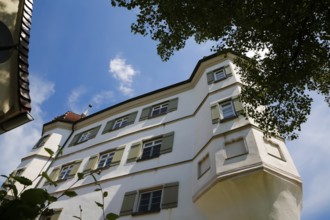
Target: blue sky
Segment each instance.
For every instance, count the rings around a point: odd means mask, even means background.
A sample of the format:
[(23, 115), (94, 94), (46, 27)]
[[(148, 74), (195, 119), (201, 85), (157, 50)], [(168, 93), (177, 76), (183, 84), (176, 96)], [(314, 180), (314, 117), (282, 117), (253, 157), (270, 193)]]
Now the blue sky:
[[(156, 52), (156, 43), (145, 37), (134, 35), (130, 32), (130, 24), (134, 21), (136, 12), (118, 8), (112, 8), (110, 2), (105, 0), (92, 1), (84, 0), (59, 0), (55, 1), (35, 1), (33, 14), (30, 49), (30, 83), (34, 121), (0, 136), (0, 145), (4, 150), (0, 155), (1, 166), (0, 173), (7, 174), (19, 164), (20, 158), (28, 152), (40, 137), (42, 124), (69, 110), (79, 113), (83, 112), (89, 104), (93, 104), (92, 113), (132, 97), (185, 80), (190, 76), (199, 59), (211, 54), (210, 49), (211, 43), (196, 45), (192, 40), (188, 41), (186, 48), (176, 54), (166, 63), (162, 62)], [(330, 118), (329, 109), (321, 96), (314, 95), (315, 100), (309, 121), (304, 125), (299, 140), (286, 143), (289, 149), (303, 180), (304, 199), (302, 214), (302, 219), (330, 219), (330, 189), (328, 182), (330, 178), (330, 148), (327, 137), (330, 127)]]

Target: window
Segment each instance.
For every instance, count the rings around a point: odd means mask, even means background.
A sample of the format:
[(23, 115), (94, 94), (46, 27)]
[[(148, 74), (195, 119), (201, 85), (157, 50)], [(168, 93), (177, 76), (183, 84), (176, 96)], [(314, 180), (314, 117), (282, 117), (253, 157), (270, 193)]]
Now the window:
[(177, 110), (178, 104), (178, 98), (175, 98), (162, 103), (147, 107), (143, 109), (139, 120), (142, 121), (147, 119), (150, 118), (166, 114), (173, 111)]
[(229, 100), (211, 105), (211, 111), (212, 123), (215, 124), (219, 122), (224, 122), (228, 120), (232, 119), (236, 117), (241, 113), (243, 112), (243, 107), (238, 97)]
[(118, 119), (117, 119), (114, 124), (113, 128), (112, 128), (113, 130), (116, 129), (126, 126), (128, 118), (126, 117)]
[(231, 67), (228, 65), (214, 70), (207, 73), (207, 78), (208, 84), (211, 84), (215, 82), (220, 81), (227, 78), (228, 77), (232, 75)]
[(64, 166), (61, 170), (59, 175), (58, 180), (63, 180), (67, 179), (67, 178), (69, 175), (73, 167), (73, 165), (67, 165), (69, 166)]
[(165, 134), (161, 137), (159, 137), (155, 139), (147, 140), (140, 142), (132, 144), (127, 160), (127, 162), (141, 161), (147, 159), (158, 157), (163, 154), (172, 152), (174, 137), (174, 132), (170, 132), (170, 133)]
[(138, 208), (137, 212), (140, 213), (154, 211), (159, 211), (161, 202), (162, 190), (155, 190), (157, 191), (145, 192), (140, 194), (139, 202), (138, 204)]
[(221, 104), (220, 105), (222, 115), (222, 119), (225, 119), (236, 116), (234, 107), (232, 101), (228, 101), (230, 102), (226, 102)]
[(88, 172), (95, 169), (103, 169), (118, 165), (119, 165), (125, 148), (125, 146), (122, 146), (109, 152), (106, 152), (90, 156), (90, 157), (83, 170), (83, 172)]
[(143, 149), (141, 157), (142, 161), (144, 159), (150, 158), (157, 157), (160, 155), (160, 149), (162, 142), (162, 140), (153, 140), (155, 141), (150, 141), (143, 144)]
[(122, 117), (120, 117), (110, 121), (108, 121), (102, 133), (103, 134), (104, 134), (111, 131), (122, 128), (129, 125), (133, 124), (136, 118), (138, 112), (137, 111), (130, 114), (126, 115)]
[(153, 117), (159, 115), (166, 114), (167, 112), (168, 107), (168, 103), (163, 103), (165, 104), (162, 104), (152, 107), (151, 116), (149, 117)]
[(207, 154), (203, 159), (199, 161), (198, 166), (198, 177), (200, 177), (210, 169), (210, 161), (209, 154)]
[(37, 143), (36, 143), (32, 149), (36, 149), (41, 147), (44, 146), (45, 142), (47, 141), (50, 136), (51, 135), (48, 135), (41, 137)]
[(100, 158), (98, 164), (98, 168), (97, 166), (98, 170), (100, 168), (109, 167), (112, 161), (114, 154), (114, 152), (110, 152), (102, 154), (101, 153)]
[(244, 155), (248, 153), (247, 148), (245, 144), (244, 139), (241, 138), (241, 139), (234, 140), (230, 142), (226, 142), (225, 144), (225, 148), (227, 159), (228, 159), (239, 156)]
[[(77, 172), (80, 166), (81, 162), (81, 160), (78, 160), (76, 161), (66, 165), (55, 167), (49, 175), (50, 180), (51, 180), (54, 182), (62, 180), (67, 180), (65, 179), (73, 178)], [(47, 181), (45, 184), (49, 184)]]
[(215, 71), (214, 72), (214, 80), (216, 81), (226, 78), (226, 74), (224, 68), (220, 68), (222, 69), (219, 69)]
[(138, 190), (127, 192), (124, 197), (120, 213), (120, 216), (144, 214), (161, 211), (161, 209), (165, 209), (174, 208), (178, 206), (178, 198), (179, 182), (174, 182), (172, 183), (168, 183), (163, 185), (156, 188), (138, 191)]
[(269, 155), (281, 160), (285, 161), (285, 159), (279, 145), (275, 143), (270, 140), (264, 139), (264, 142), (267, 152)]
[(96, 126), (98, 127), (95, 127), (86, 131), (76, 134), (72, 140), (69, 146), (69, 147), (75, 145), (82, 143), (94, 138), (97, 134), (101, 126)]

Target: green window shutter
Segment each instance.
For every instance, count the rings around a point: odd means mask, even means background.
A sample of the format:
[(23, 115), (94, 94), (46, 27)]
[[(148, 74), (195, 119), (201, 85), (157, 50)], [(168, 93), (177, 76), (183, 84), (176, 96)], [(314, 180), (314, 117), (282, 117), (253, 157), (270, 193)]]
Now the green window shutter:
[(82, 133), (77, 133), (79, 134), (76, 134), (69, 145), (69, 147), (75, 145), (81, 136)]
[(120, 212), (120, 216), (131, 215), (133, 213), (134, 205), (136, 199), (137, 193), (137, 191), (130, 191), (132, 192), (127, 192), (125, 193), (122, 205)]
[(85, 171), (83, 172), (89, 171), (94, 169), (96, 162), (97, 164), (98, 159), (98, 155), (94, 155), (90, 157), (89, 160), (85, 166), (83, 171)]
[(236, 98), (232, 100), (233, 102), (233, 103), (236, 113), (242, 113), (244, 111), (243, 106), (239, 98)]
[(176, 99), (171, 99), (168, 104), (168, 108), (167, 112), (171, 112), (177, 110), (178, 102), (178, 98), (174, 98)]
[(136, 160), (138, 157), (140, 153), (141, 147), (141, 143), (139, 142), (140, 143), (136, 143), (132, 145), (127, 159), (127, 162), (131, 162), (136, 161)]
[(165, 184), (164, 187), (163, 192), (162, 207), (160, 208), (164, 209), (173, 208), (177, 207), (178, 203), (178, 196), (179, 182), (172, 182), (174, 183)]
[(138, 112), (136, 112), (138, 111), (134, 112), (128, 115), (127, 125), (133, 124), (134, 123)]
[(232, 75), (232, 70), (230, 66), (231, 65), (226, 65), (228, 66), (224, 66), (226, 74), (227, 77)]
[(123, 146), (122, 148), (118, 148), (115, 152), (112, 160), (110, 166), (114, 166), (119, 165), (123, 154), (125, 148)]
[(172, 133), (168, 133), (163, 136), (162, 140), (162, 144), (160, 150), (160, 154), (162, 154), (172, 152), (174, 136), (174, 132), (170, 132)]
[(144, 108), (142, 111), (139, 121), (142, 121), (148, 119), (148, 118), (150, 114), (150, 110), (151, 112), (152, 107), (146, 107), (148, 108)]
[(112, 121), (108, 121), (102, 133), (103, 134), (104, 134), (112, 130), (115, 120), (110, 120)]
[(219, 122), (220, 116), (219, 105), (217, 104), (212, 106), (211, 107), (211, 113), (212, 119), (212, 123), (215, 124)]
[(207, 74), (207, 80), (208, 84), (212, 84), (214, 81), (214, 75), (213, 71), (209, 72)]
[(81, 160), (77, 161), (74, 162), (76, 163), (74, 163), (72, 168), (68, 176), (68, 178), (73, 178), (74, 176), (77, 172), (80, 166), (81, 162)]
[(102, 125), (96, 127), (91, 130), (90, 138), (89, 139), (95, 138), (95, 137), (97, 134), (101, 126)]
[(56, 181), (60, 172), (61, 167), (56, 167), (56, 169), (55, 167), (49, 175), (49, 177), (52, 181)]

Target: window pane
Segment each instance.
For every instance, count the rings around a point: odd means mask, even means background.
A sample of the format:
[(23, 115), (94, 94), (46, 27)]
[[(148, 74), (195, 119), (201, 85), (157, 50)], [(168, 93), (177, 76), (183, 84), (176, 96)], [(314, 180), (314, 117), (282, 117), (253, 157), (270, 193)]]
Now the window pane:
[(230, 102), (228, 103), (223, 104), (221, 105), (222, 115), (223, 113), (223, 118), (227, 118), (235, 115), (234, 109), (232, 103)]

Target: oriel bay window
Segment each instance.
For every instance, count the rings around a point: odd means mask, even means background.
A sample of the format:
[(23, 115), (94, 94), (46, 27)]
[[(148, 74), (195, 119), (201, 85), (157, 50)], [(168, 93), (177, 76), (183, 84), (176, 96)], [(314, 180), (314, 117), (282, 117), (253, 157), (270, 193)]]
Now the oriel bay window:
[(223, 80), (232, 75), (232, 71), (230, 66), (228, 65), (214, 70), (207, 73), (207, 78), (208, 84), (211, 84), (216, 82), (219, 81)]
[(119, 165), (125, 148), (123, 146), (118, 148), (117, 148), (110, 151), (94, 155), (90, 156), (90, 157), (84, 168), (83, 172), (88, 172), (92, 170), (99, 169), (105, 169), (114, 166)]
[(120, 213), (121, 216), (130, 215), (136, 215), (152, 213), (161, 211), (161, 209), (165, 209), (174, 208), (178, 206), (178, 198), (179, 182), (173, 182), (149, 189), (132, 191), (125, 193)]
[(145, 140), (134, 144), (132, 144), (127, 160), (127, 162), (140, 161), (153, 158), (158, 157), (163, 154), (172, 152), (174, 136), (174, 132), (170, 132), (154, 139)]
[(72, 140), (69, 146), (69, 147), (75, 145), (76, 145), (89, 140), (95, 138), (101, 126), (96, 126), (98, 127), (95, 127), (86, 131), (76, 134)]
[(115, 120), (108, 121), (102, 133), (102, 134), (118, 129), (125, 127), (134, 123), (135, 120), (138, 112), (137, 111), (132, 113), (131, 113), (122, 117), (114, 119)]
[(211, 110), (212, 122), (214, 124), (221, 122), (224, 122), (231, 119), (237, 117), (242, 111), (243, 113), (243, 107), (238, 97), (233, 99), (217, 103), (211, 106)]
[(176, 98), (151, 106), (147, 107), (143, 109), (139, 120), (141, 121), (151, 118), (163, 115), (173, 111), (177, 110), (178, 102), (178, 98)]

